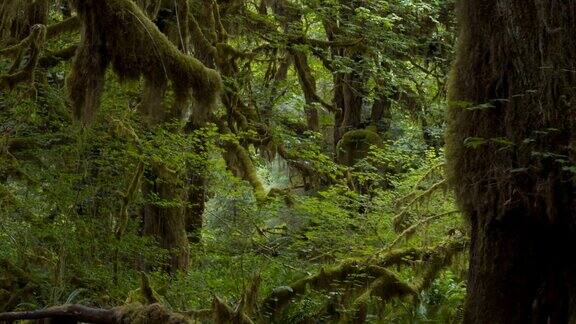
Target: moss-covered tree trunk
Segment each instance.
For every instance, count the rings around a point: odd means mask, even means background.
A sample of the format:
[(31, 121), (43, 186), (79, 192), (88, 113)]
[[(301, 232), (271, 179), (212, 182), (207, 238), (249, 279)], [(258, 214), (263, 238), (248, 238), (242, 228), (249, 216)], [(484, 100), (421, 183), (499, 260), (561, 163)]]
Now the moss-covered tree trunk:
[[(198, 225), (198, 221), (189, 222), (191, 210), (185, 206), (190, 198), (195, 198), (196, 191), (187, 192), (188, 181), (182, 180), (189, 176), (184, 172), (174, 172), (169, 170), (163, 165), (153, 166), (145, 173), (147, 181), (143, 184), (142, 190), (148, 198), (157, 197), (160, 201), (151, 200), (143, 208), (142, 212), (144, 224), (143, 233), (155, 237), (159, 242), (161, 246), (169, 251), (171, 270), (186, 270), (189, 262), (189, 248), (188, 231), (193, 232), (193, 239), (198, 238), (200, 229), (193, 227)], [(186, 30), (188, 10), (187, 1), (162, 2), (156, 6), (157, 10), (148, 10), (148, 14), (158, 27), (181, 52), (186, 53), (189, 41)], [(162, 100), (166, 92), (167, 82), (163, 76), (158, 76), (157, 80), (146, 80), (142, 99), (141, 108), (150, 121), (154, 124), (168, 122), (175, 119), (182, 118), (189, 104), (184, 100), (178, 100), (178, 93), (172, 109), (168, 112)], [(202, 204), (204, 198), (202, 190)]]
[[(339, 142), (347, 132), (357, 130), (363, 127), (362, 122), (362, 109), (365, 97), (367, 97), (366, 89), (369, 77), (361, 68), (362, 62), (367, 54), (365, 50), (361, 45), (357, 46), (346, 46), (344, 47), (332, 45), (331, 50), (333, 60), (340, 60), (344, 58), (355, 64), (354, 68), (347, 72), (337, 71), (333, 72), (334, 91), (333, 100), (333, 105), (336, 109), (334, 129), (334, 144), (337, 146)], [(359, 30), (349, 30), (342, 27), (356, 22), (356, 9), (361, 7), (366, 4), (360, 0), (340, 0), (340, 16), (324, 20), (324, 27), (329, 41), (334, 42), (344, 39), (361, 39), (362, 37)]]
[(370, 121), (370, 125), (374, 127), (378, 132), (383, 134), (391, 130), (391, 125), (392, 114), (391, 107), (391, 102), (389, 98), (385, 95), (379, 95), (375, 100), (372, 105)]
[(519, 0), (465, 0), (460, 3), (459, 14), (461, 27), (457, 59), (453, 68), (450, 89), (449, 131), (446, 139), (450, 178), (455, 187), (458, 200), (471, 225), (471, 243), (468, 288), (465, 316), (465, 323), (576, 323), (576, 259), (574, 253), (576, 238), (576, 199), (573, 170), (576, 85), (576, 0), (531, 1)]
[(183, 175), (177, 173), (173, 174), (163, 166), (157, 166), (145, 172), (145, 178), (142, 189), (144, 195), (148, 197), (156, 197), (159, 201), (151, 201), (144, 205), (142, 212), (143, 220), (143, 234), (150, 235), (157, 239), (160, 246), (168, 250), (170, 259), (169, 262), (169, 270), (186, 270), (189, 262), (189, 253), (188, 240), (186, 230), (186, 224), (185, 209), (181, 205), (186, 199), (186, 192), (174, 177)]

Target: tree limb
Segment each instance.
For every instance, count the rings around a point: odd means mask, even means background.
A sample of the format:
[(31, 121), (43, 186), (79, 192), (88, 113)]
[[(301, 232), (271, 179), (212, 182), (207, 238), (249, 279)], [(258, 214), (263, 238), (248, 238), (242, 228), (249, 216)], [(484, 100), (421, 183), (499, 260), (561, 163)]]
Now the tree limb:
[(58, 306), (32, 311), (12, 312), (0, 313), (0, 321), (9, 322), (20, 320), (33, 319), (60, 318), (64, 317), (90, 323), (103, 323), (101, 324), (118, 323), (115, 319), (115, 314), (113, 310), (107, 310), (89, 307), (81, 305), (71, 304)]

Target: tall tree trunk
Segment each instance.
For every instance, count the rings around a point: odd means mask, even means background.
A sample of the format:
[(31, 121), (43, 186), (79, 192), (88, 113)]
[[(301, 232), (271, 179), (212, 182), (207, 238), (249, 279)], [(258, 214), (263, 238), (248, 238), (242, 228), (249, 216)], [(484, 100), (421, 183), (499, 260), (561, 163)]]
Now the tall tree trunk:
[(317, 101), (316, 86), (316, 81), (313, 75), (307, 59), (307, 55), (303, 52), (298, 50), (293, 50), (292, 52), (295, 68), (299, 77), (299, 81), (304, 94), (305, 102), (305, 112), (308, 129), (314, 131), (319, 131), (320, 127), (319, 122), (319, 115), (318, 110), (315, 105)]
[[(319, 99), (316, 92), (316, 80), (312, 72), (308, 62), (308, 57), (306, 53), (296, 47), (291, 47), (287, 50), (290, 54), (304, 95), (305, 103), (305, 117), (308, 128), (308, 130), (319, 131), (319, 113), (316, 104)], [(284, 0), (275, 0), (272, 4), (273, 12), (284, 20), (283, 27), (285, 33), (290, 34), (304, 36), (305, 32), (302, 20), (302, 14), (301, 9), (288, 1)]]
[(521, 0), (464, 0), (459, 9), (461, 27), (457, 59), (453, 67), (450, 89), (449, 127), (446, 139), (450, 178), (455, 187), (457, 199), (471, 225), (471, 241), (468, 295), (465, 312), (465, 323), (576, 323), (576, 259), (573, 252), (576, 241), (576, 200), (573, 169), (576, 84), (576, 0), (529, 1)]
[[(355, 69), (353, 71), (344, 73), (339, 71), (333, 72), (334, 87), (333, 106), (340, 112), (336, 112), (334, 130), (334, 143), (336, 146), (346, 132), (361, 128), (362, 107), (365, 96), (366, 84), (369, 78), (359, 70)], [(353, 23), (356, 13), (355, 9), (360, 7), (364, 4), (363, 1), (353, 0), (340, 0), (340, 14), (338, 20), (327, 19), (323, 23), (326, 30), (328, 40), (333, 42), (341, 38), (361, 38), (357, 31), (349, 32), (339, 26)], [(364, 50), (357, 48), (342, 48), (333, 46), (331, 49), (332, 55), (332, 59), (337, 59), (340, 57), (347, 58), (357, 64), (360, 64), (365, 54)]]
[(155, 237), (158, 241), (160, 246), (168, 250), (170, 258), (169, 268), (171, 271), (187, 269), (189, 261), (188, 241), (186, 230), (186, 224), (185, 209), (179, 205), (186, 199), (185, 191), (176, 184), (179, 180), (171, 178), (182, 175), (176, 174), (172, 174), (162, 166), (156, 166), (145, 172), (145, 179), (142, 190), (144, 195), (149, 197), (154, 194), (161, 202), (149, 202), (144, 206), (142, 211), (144, 224), (143, 229), (143, 233)]
[[(188, 222), (190, 210), (183, 206), (190, 198), (181, 179), (186, 177), (186, 173), (169, 171), (165, 165), (155, 165), (145, 172), (145, 180), (142, 187), (143, 194), (150, 199), (155, 196), (159, 199), (161, 203), (151, 200), (142, 209), (143, 225), (143, 234), (155, 237), (161, 246), (169, 251), (170, 259), (169, 269), (173, 271), (178, 270), (186, 270), (189, 262), (189, 244), (187, 232), (190, 228)], [(187, 108), (184, 100), (179, 99), (178, 91), (175, 91), (175, 101), (171, 110), (167, 113), (163, 100), (167, 87), (167, 81), (163, 76), (159, 76), (155, 81), (146, 80), (140, 109), (151, 125), (157, 125), (175, 118), (181, 118)], [(155, 22), (159, 28), (182, 52), (186, 52), (188, 47), (187, 26), (187, 17), (188, 11), (187, 2), (178, 0), (172, 3), (167, 7), (161, 6), (157, 11), (157, 16)], [(193, 230), (195, 239), (200, 230)]]
[[(340, 112), (335, 115), (334, 142), (336, 145), (342, 138), (346, 132), (362, 128), (361, 123), (363, 101), (365, 96), (364, 90), (366, 78), (355, 71), (344, 74), (339, 74), (334, 76), (335, 88), (333, 102)], [(355, 59), (361, 59), (357, 55)]]
[(392, 112), (391, 111), (391, 102), (386, 95), (380, 95), (374, 100), (371, 111), (370, 124), (376, 127), (378, 133), (382, 134), (390, 131), (391, 127)]

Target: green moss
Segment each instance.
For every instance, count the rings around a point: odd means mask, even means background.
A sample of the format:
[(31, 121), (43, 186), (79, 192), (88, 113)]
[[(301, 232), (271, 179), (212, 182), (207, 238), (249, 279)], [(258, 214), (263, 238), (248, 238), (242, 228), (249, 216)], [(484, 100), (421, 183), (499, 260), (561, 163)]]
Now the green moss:
[(368, 126), (367, 126), (365, 130), (368, 131), (375, 133), (378, 133), (377, 125), (370, 125)]
[(383, 142), (380, 136), (374, 131), (367, 129), (359, 129), (357, 130), (353, 130), (346, 133), (344, 135), (338, 143), (336, 148), (337, 152), (337, 159), (339, 163), (350, 166), (355, 164), (359, 160), (366, 157), (371, 146), (381, 146)]
[(17, 43), (29, 34), (31, 27), (37, 24), (47, 25), (47, 21), (49, 6), (49, 1), (47, 0), (26, 1), (20, 0), (3, 0), (0, 5), (0, 48), (9, 45)]
[(263, 185), (259, 178), (255, 167), (251, 159), (247, 150), (239, 144), (237, 143), (230, 142), (227, 147), (235, 161), (232, 163), (235, 168), (239, 174), (235, 174), (241, 177), (249, 182), (253, 189), (255, 197), (257, 201), (261, 202), (265, 200), (267, 196), (266, 190)]
[(145, 305), (137, 303), (133, 303), (120, 307), (114, 309), (115, 319), (116, 323), (149, 324), (186, 324), (193, 322), (182, 315), (168, 311), (165, 307), (159, 304)]
[[(175, 107), (186, 107), (192, 98), (205, 110), (213, 109), (222, 88), (220, 74), (216, 71), (205, 67), (200, 61), (181, 52), (158, 28), (136, 4), (129, 0), (77, 1), (72, 1), (83, 24), (83, 33), (81, 45), (78, 51), (78, 57), (74, 62), (68, 82), (72, 102), (75, 110), (91, 118), (97, 107), (103, 81), (103, 72), (109, 64), (121, 79), (136, 79), (143, 77), (147, 80), (163, 80), (170, 81), (176, 97)], [(94, 90), (88, 84), (99, 85)], [(89, 122), (90, 118), (81, 117)], [(82, 94), (82, 90), (89, 92)]]
[[(46, 26), (41, 24), (37, 24), (32, 26), (30, 34), (22, 42), (15, 46), (7, 49), (9, 51), (15, 47), (18, 52), (17, 56), (9, 70), (9, 74), (5, 75), (0, 75), (0, 89), (13, 88), (17, 83), (29, 81), (31, 84), (34, 80), (34, 72), (38, 63), (39, 58), (45, 42), (46, 34)], [(27, 62), (23, 67), (18, 69), (25, 52), (28, 57)]]

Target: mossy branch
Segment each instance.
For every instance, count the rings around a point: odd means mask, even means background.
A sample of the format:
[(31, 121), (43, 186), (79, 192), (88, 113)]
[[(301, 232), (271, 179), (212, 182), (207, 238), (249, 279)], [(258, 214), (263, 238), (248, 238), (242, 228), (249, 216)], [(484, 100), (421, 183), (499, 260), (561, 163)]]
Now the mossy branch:
[[(428, 287), (429, 281), (434, 279), (435, 274), (450, 262), (455, 254), (464, 250), (468, 241), (462, 238), (455, 238), (434, 247), (421, 249), (413, 248), (403, 250), (391, 251), (383, 256), (374, 255), (364, 260), (355, 260), (347, 261), (332, 269), (326, 270), (322, 269), (319, 273), (299, 280), (288, 286), (279, 287), (264, 299), (261, 309), (265, 317), (273, 316), (293, 301), (301, 297), (308, 289), (321, 290), (340, 288), (352, 290), (368, 286), (367, 290), (362, 291), (360, 297), (357, 301), (359, 306), (362, 302), (362, 298), (366, 299), (376, 293), (386, 301), (393, 297), (412, 295), (419, 291)], [(401, 281), (391, 272), (385, 268), (394, 265), (405, 265), (417, 260), (431, 260), (432, 264), (420, 284), (414, 286)]]
[(73, 58), (78, 48), (78, 44), (74, 44), (60, 50), (52, 52), (47, 53), (39, 59), (38, 63), (38, 67), (46, 69), (56, 66), (60, 63), (69, 60)]
[(116, 232), (116, 237), (119, 238), (122, 236), (126, 228), (128, 220), (128, 210), (129, 204), (133, 201), (139, 187), (142, 176), (144, 172), (144, 162), (139, 162), (127, 188), (125, 193), (123, 195), (122, 203), (118, 219), (118, 226)]
[(439, 189), (446, 188), (447, 184), (447, 179), (442, 179), (434, 184), (426, 190), (420, 194), (410, 200), (402, 209), (398, 214), (394, 216), (393, 221), (394, 226), (396, 230), (402, 229), (404, 223), (409, 214), (410, 209), (417, 203), (424, 199), (428, 198)]
[(82, 40), (68, 80), (69, 93), (77, 117), (86, 123), (91, 123), (99, 103), (105, 70), (109, 64), (122, 79), (135, 79), (142, 76), (148, 80), (170, 80), (175, 94), (175, 107), (185, 107), (193, 97), (200, 106), (207, 110), (211, 109), (215, 104), (222, 88), (222, 82), (218, 72), (207, 68), (198, 60), (181, 52), (132, 1), (124, 0), (81, 1), (77, 0), (73, 2), (83, 26)]
[(390, 279), (391, 286), (408, 291), (413, 291), (407, 284), (403, 283), (390, 271), (375, 264), (366, 264), (365, 262), (353, 260), (354, 261), (348, 261), (335, 268), (327, 270), (322, 269), (319, 273), (302, 279), (297, 281), (290, 286), (280, 287), (274, 290), (263, 302), (262, 310), (265, 317), (273, 316), (294, 300), (301, 297), (308, 289), (321, 290), (343, 288), (347, 290), (356, 290), (360, 287), (368, 285), (375, 280), (379, 278), (385, 278)]
[(436, 249), (430, 256), (427, 263), (425, 272), (420, 282), (416, 286), (416, 290), (421, 291), (428, 289), (437, 277), (438, 273), (451, 264), (453, 259), (457, 254), (465, 251), (468, 245), (468, 241), (464, 239), (455, 239), (439, 246)]
[(88, 307), (81, 305), (62, 305), (34, 311), (12, 312), (0, 313), (0, 321), (11, 323), (12, 322), (22, 320), (26, 320), (54, 318), (67, 318), (90, 323), (104, 323), (102, 324), (116, 323), (114, 311)]
[(193, 15), (190, 15), (189, 22), (189, 28), (191, 31), (191, 35), (195, 40), (195, 46), (200, 47), (195, 49), (202, 53), (206, 53), (212, 57), (216, 57), (217, 53), (216, 47), (207, 39), (202, 30), (198, 22)]
[(16, 56), (17, 55), (32, 42), (33, 37), (32, 34), (28, 35), (28, 36), (18, 43), (10, 46), (3, 49), (0, 49), (0, 55), (8, 57)]
[(384, 270), (382, 275), (371, 283), (365, 291), (353, 302), (352, 307), (356, 310), (353, 320), (357, 323), (362, 323), (366, 320), (368, 303), (373, 295), (380, 297), (382, 303), (385, 303), (391, 299), (396, 297), (413, 296), (417, 294), (418, 290), (401, 280), (393, 273), (384, 269)]
[(378, 251), (367, 259), (377, 264), (382, 267), (409, 265), (416, 261), (425, 261), (430, 260), (433, 256), (446, 250), (450, 250), (454, 249), (461, 250), (465, 247), (469, 240), (459, 237), (457, 238), (453, 238), (436, 246), (425, 248), (419, 248), (413, 247), (391, 250), (387, 247)]
[(0, 54), (13, 54), (16, 50), (18, 57), (10, 70), (16, 70), (24, 51), (27, 46), (29, 51), (28, 56), (28, 60), (24, 67), (13, 73), (5, 75), (0, 75), (0, 89), (13, 88), (16, 84), (27, 81), (32, 82), (34, 81), (34, 72), (38, 64), (40, 53), (44, 45), (46, 37), (46, 26), (38, 24), (32, 27), (29, 36), (17, 45), (8, 48), (0, 51)]
[(389, 246), (391, 248), (395, 247), (402, 239), (407, 239), (415, 233), (417, 229), (433, 221), (446, 216), (454, 214), (459, 212), (459, 210), (454, 210), (443, 213), (427, 217), (410, 226), (400, 233), (396, 238)]
[(48, 26), (47, 29), (46, 39), (50, 40), (64, 33), (78, 31), (81, 25), (80, 21), (78, 17), (74, 16), (57, 23)]

